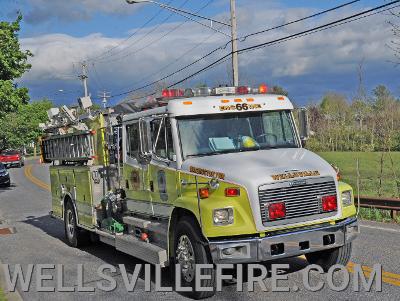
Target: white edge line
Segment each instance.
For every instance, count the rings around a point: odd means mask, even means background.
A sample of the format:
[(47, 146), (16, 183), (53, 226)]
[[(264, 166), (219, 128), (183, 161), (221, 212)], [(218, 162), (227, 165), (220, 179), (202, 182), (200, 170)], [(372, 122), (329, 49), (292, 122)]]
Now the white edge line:
[(379, 230), (387, 231), (391, 232), (400, 233), (400, 230), (387, 228), (379, 227), (370, 226), (366, 225), (359, 225), (360, 227), (372, 229)]

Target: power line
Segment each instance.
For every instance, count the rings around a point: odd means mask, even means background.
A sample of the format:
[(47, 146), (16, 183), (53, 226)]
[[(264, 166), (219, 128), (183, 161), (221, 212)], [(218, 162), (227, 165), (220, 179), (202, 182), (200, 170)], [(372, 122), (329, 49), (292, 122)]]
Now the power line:
[(267, 32), (278, 29), (297, 23), (316, 17), (320, 16), (327, 13), (334, 11), (339, 9), (353, 4), (357, 2), (360, 2), (362, 0), (354, 0), (329, 9), (325, 10), (319, 12), (299, 19), (282, 24), (278, 26), (273, 27), (256, 32), (245, 35), (237, 39), (242, 42), (243, 42), (249, 37)]
[[(159, 9), (157, 13), (156, 13), (147, 21), (138, 28), (131, 34), (130, 35), (115, 46), (112, 47), (106, 51), (99, 55), (87, 60), (88, 61), (92, 61), (97, 60), (105, 56), (112, 51), (117, 48), (124, 44), (125, 42), (129, 40), (134, 36), (146, 26), (149, 24), (163, 12), (164, 11), (161, 7), (161, 9)], [(167, 2), (167, 5), (171, 4), (174, 0), (169, 0), (171, 1)]]
[[(186, 56), (205, 43), (217, 33), (215, 32), (213, 32), (199, 43), (195, 45), (183, 53), (183, 54), (176, 58), (171, 62), (165, 65), (156, 71), (138, 80), (137, 84), (139, 84), (150, 78), (155, 75), (165, 70), (171, 66), (178, 62), (184, 57)], [(223, 26), (219, 27), (222, 28)]]
[[(160, 37), (152, 40), (150, 42), (139, 48), (120, 57), (119, 57), (112, 59), (107, 60), (107, 63), (118, 61), (119, 61), (125, 58), (136, 54), (157, 43), (164, 38), (188, 22), (188, 20), (183, 21), (185, 22), (180, 23), (168, 31)], [(197, 14), (199, 12), (208, 6), (213, 2), (213, 0), (209, 0), (206, 4), (196, 11)], [(128, 49), (130, 46), (124, 49), (124, 50)], [(124, 51), (122, 49), (122, 51), (120, 53)]]
[[(141, 37), (128, 45), (128, 46), (113, 53), (111, 53), (107, 56), (105, 56), (102, 58), (95, 60), (91, 60), (93, 61), (97, 61), (102, 62), (106, 61), (110, 58), (124, 52), (128, 49), (135, 45), (146, 38), (147, 37), (152, 33), (154, 32), (160, 27), (168, 21), (174, 14), (173, 12), (172, 12), (157, 25)], [(178, 7), (182, 7), (186, 5), (189, 1), (190, 0), (186, 0)], [(128, 55), (123, 56), (122, 58), (110, 60), (112, 61), (116, 61), (125, 57), (129, 56), (129, 52)], [(186, 21), (182, 23), (183, 25)]]
[(92, 67), (93, 73), (92, 71), (93, 77), (96, 83), (98, 88), (100, 89), (98, 90), (105, 88), (105, 86), (101, 80), (98, 72), (97, 71), (96, 66), (95, 68), (95, 63), (92, 63)]
[[(114, 97), (126, 95), (143, 89), (144, 89), (153, 85), (157, 83), (161, 82), (182, 71), (196, 64), (202, 60), (223, 48), (217, 48), (208, 53), (202, 57), (189, 64), (170, 74), (162, 78), (145, 85), (142, 86), (138, 88), (134, 89), (115, 95), (111, 96)], [(228, 57), (230, 54), (229, 52)]]
[[(228, 41), (228, 42), (224, 44), (209, 52), (200, 58), (189, 64), (161, 78), (150, 83), (146, 84), (142, 86), (113, 96), (114, 97), (126, 95), (146, 88), (163, 81), (184, 70), (194, 65), (210, 56), (220, 50), (224, 50), (232, 41)], [(239, 40), (244, 39), (250, 36), (267, 32), (276, 29), (281, 28), (293, 24), (318, 16), (325, 14), (352, 4), (361, 0), (354, 0), (356, 1), (351, 1), (335, 7), (319, 12), (315, 14), (311, 15), (295, 20), (273, 27), (239, 38)]]
[[(296, 37), (301, 37), (313, 33), (320, 32), (318, 31), (329, 29), (337, 26), (342, 25), (349, 23), (374, 15), (387, 11), (394, 8), (399, 6), (390, 7), (383, 10), (381, 9), (400, 2), (400, 0), (397, 0), (359, 13), (331, 22), (297, 33), (283, 38), (277, 39), (273, 41), (263, 43), (245, 48), (238, 51), (239, 53), (246, 52), (269, 46), (269, 44), (275, 44), (284, 40), (289, 40)], [(379, 13), (375, 11), (380, 10)]]
[[(382, 12), (387, 11), (396, 7), (400, 7), (400, 5), (392, 7), (387, 8), (382, 10), (384, 8), (400, 2), (400, 0), (397, 0), (356, 14), (319, 26), (310, 29), (291, 35), (271, 41), (252, 46), (238, 50), (238, 53), (240, 53), (257, 50), (257, 49), (281, 43), (301, 37), (315, 33), (335, 27), (341, 25), (356, 21), (363, 18), (378, 14)], [(192, 74), (168, 86), (170, 88), (175, 86), (213, 67), (222, 62), (232, 54), (227, 54), (212, 63)]]

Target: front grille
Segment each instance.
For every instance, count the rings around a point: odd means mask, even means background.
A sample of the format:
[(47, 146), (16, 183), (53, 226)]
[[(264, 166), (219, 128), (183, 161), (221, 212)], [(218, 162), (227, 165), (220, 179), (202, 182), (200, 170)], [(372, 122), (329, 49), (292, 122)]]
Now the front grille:
[[(285, 202), (286, 208), (286, 215), (285, 219), (292, 219), (311, 216), (313, 215), (326, 214), (321, 210), (320, 198), (325, 195), (336, 195), (336, 188), (334, 180), (331, 178), (322, 178), (318, 179), (309, 179), (305, 181), (301, 185), (291, 186), (291, 182), (285, 182), (280, 184), (266, 185), (259, 188), (259, 197), (262, 222), (265, 223), (269, 223), (267, 210), (269, 203), (280, 202)], [(281, 187), (274, 188), (278, 185)]]

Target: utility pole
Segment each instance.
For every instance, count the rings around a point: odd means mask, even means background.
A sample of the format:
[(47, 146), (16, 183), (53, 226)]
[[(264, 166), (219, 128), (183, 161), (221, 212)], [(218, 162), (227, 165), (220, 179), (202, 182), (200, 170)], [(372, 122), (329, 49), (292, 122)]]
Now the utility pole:
[(239, 87), (239, 74), (238, 51), (237, 27), (236, 10), (236, 0), (230, 0), (231, 14), (231, 25), (232, 47), (232, 61), (233, 81), (233, 85), (237, 87), (238, 85)]
[(99, 93), (99, 97), (102, 98), (102, 101), (104, 109), (108, 108), (107, 107), (107, 102), (108, 100), (106, 99), (111, 98), (111, 96), (109, 92), (103, 91), (103, 93), (102, 91), (100, 95)]
[(87, 71), (87, 66), (86, 62), (83, 62), (82, 65), (82, 74), (78, 76), (82, 81), (83, 82), (84, 90), (84, 96), (86, 97), (90, 96), (88, 95), (88, 91), (87, 78), (88, 80)]

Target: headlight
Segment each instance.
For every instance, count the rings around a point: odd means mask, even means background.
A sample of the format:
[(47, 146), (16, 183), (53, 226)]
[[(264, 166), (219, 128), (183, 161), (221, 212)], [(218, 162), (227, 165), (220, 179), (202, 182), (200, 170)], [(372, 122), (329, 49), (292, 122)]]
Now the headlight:
[(233, 224), (234, 221), (233, 208), (223, 208), (221, 209), (214, 209), (213, 212), (213, 219), (214, 225), (226, 225)]
[(351, 191), (345, 191), (341, 193), (341, 197), (343, 206), (349, 206), (353, 204)]

